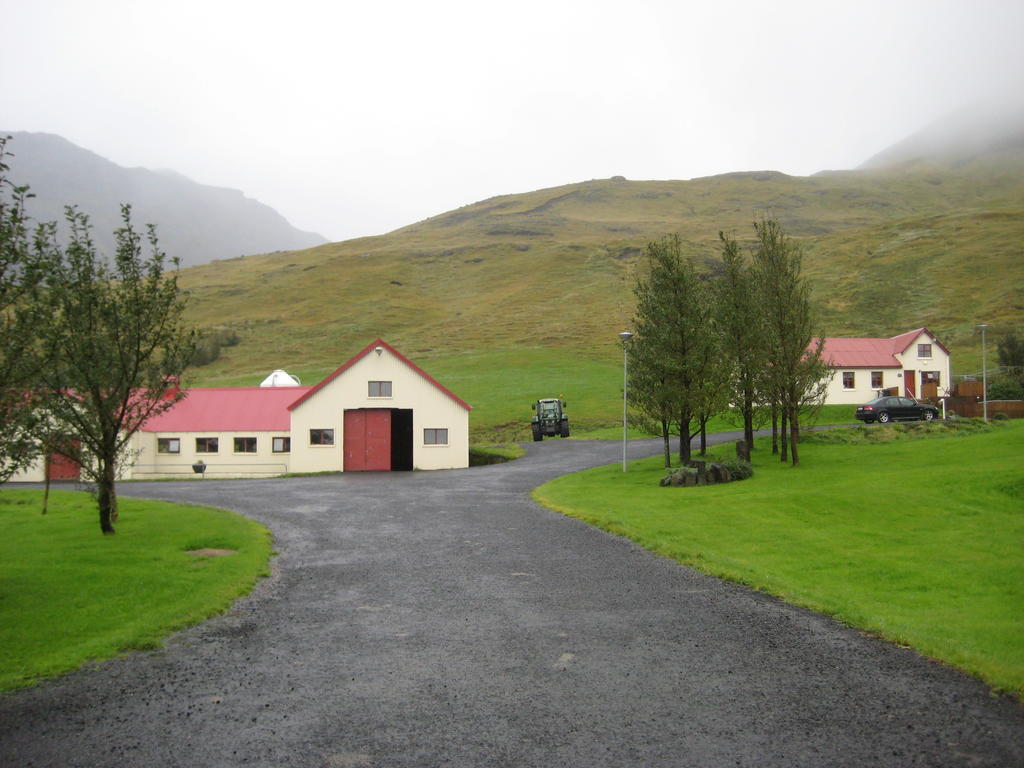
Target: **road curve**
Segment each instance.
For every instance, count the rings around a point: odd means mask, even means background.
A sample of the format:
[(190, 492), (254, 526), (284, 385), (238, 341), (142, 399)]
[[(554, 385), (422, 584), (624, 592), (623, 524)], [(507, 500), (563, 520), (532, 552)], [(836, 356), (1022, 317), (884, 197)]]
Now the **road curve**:
[[(1024, 708), (960, 673), (749, 589), (701, 575), (576, 521), (543, 509), (529, 499), (530, 488), (559, 474), (618, 460), (620, 444), (572, 440), (531, 445), (527, 457), (508, 464), (454, 471), (340, 475), (267, 480), (123, 484), (121, 494), (224, 506), (268, 524), (276, 538), (273, 575), (224, 615), (171, 637), (164, 649), (100, 663), (34, 688), (0, 696), (0, 766), (62, 766), (292, 766), (332, 768), (391, 766), (787, 766), (1024, 766)], [(657, 442), (632, 443), (631, 455), (654, 454)]]

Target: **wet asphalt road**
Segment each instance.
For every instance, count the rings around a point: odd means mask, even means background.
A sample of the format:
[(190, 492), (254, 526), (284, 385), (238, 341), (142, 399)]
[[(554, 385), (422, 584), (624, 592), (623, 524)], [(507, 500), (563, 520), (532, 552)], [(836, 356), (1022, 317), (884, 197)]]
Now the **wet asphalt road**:
[[(546, 479), (584, 467), (617, 461), (619, 444), (548, 440), (511, 464), (457, 471), (343, 475), (258, 481), (123, 484), (121, 494), (222, 505), (270, 525), (279, 551), (273, 574), (226, 614), (172, 637), (163, 650), (105, 662), (26, 691), (0, 697), (0, 766), (307, 766), (331, 768), (378, 766), (1024, 766), (1024, 707), (990, 695), (982, 684), (950, 669), (740, 586), (708, 578), (532, 503), (528, 490)], [(658, 452), (658, 443), (633, 444), (630, 455)]]

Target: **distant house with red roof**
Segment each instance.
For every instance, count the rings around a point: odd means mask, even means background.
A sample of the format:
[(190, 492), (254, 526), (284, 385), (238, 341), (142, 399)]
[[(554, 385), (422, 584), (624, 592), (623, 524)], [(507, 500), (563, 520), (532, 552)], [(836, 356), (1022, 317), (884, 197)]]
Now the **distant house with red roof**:
[[(468, 464), (470, 406), (385, 342), (378, 338), (316, 385), (203, 388), (188, 389), (184, 398), (170, 409), (150, 419), (132, 438), (132, 464), (122, 472), (122, 479), (148, 479), (193, 476), (195, 464), (209, 477), (264, 477), (292, 473), (467, 468)], [(41, 466), (16, 478), (20, 480), (42, 480)], [(269, 383), (298, 381), (280, 371)]]
[(951, 385), (950, 355), (948, 349), (926, 328), (921, 328), (889, 338), (826, 338), (821, 358), (834, 370), (826, 395), (826, 404), (860, 404), (874, 398), (883, 390), (895, 389), (898, 394), (916, 397), (942, 396)]

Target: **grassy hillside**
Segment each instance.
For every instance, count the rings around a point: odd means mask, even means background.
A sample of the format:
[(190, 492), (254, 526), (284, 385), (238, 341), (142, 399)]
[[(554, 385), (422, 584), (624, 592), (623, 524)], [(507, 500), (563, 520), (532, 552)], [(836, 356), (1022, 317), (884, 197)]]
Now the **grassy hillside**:
[(615, 333), (630, 326), (635, 270), (647, 241), (677, 231), (710, 271), (717, 261), (719, 229), (749, 241), (754, 218), (773, 216), (806, 248), (805, 269), (813, 281), (826, 335), (891, 335), (925, 324), (952, 348), (955, 371), (968, 372), (981, 368), (976, 322), (990, 322), (993, 332), (1024, 319), (1024, 173), (1024, 153), (1011, 151), (957, 164), (917, 162), (894, 168), (823, 173), (810, 177), (792, 177), (774, 172), (737, 173), (686, 181), (598, 180), (484, 200), (381, 236), (334, 243), (307, 250), (225, 260), (182, 271), (182, 284), (192, 293), (191, 318), (201, 328), (227, 327), (238, 331), (242, 343), (224, 351), (220, 360), (191, 372), (197, 384), (255, 383), (273, 368), (284, 367), (310, 383), (380, 335), (473, 403), (474, 385), (464, 366), (486, 367), (484, 398), (497, 402), (501, 380), (515, 389), (506, 396), (520, 410), (536, 397), (560, 393), (577, 379), (586, 393), (591, 378), (609, 393), (598, 410), (613, 416), (620, 385), (621, 355)]

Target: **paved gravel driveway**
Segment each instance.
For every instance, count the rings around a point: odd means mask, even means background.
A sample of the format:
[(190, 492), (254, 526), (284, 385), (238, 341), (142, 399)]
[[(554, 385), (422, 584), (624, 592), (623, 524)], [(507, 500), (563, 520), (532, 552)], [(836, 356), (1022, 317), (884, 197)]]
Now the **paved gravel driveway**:
[[(124, 484), (122, 494), (207, 503), (240, 511), (271, 526), (277, 541), (274, 574), (227, 614), (171, 638), (164, 650), (105, 662), (36, 688), (0, 697), (0, 766), (563, 766), (1024, 766), (1024, 707), (989, 695), (984, 686), (956, 672), (774, 599), (696, 573), (532, 503), (527, 492), (541, 481), (578, 468), (615, 461), (621, 448), (613, 442), (545, 441), (516, 463), (457, 471), (343, 475), (259, 481)], [(631, 450), (655, 454), (658, 443), (646, 443)]]

